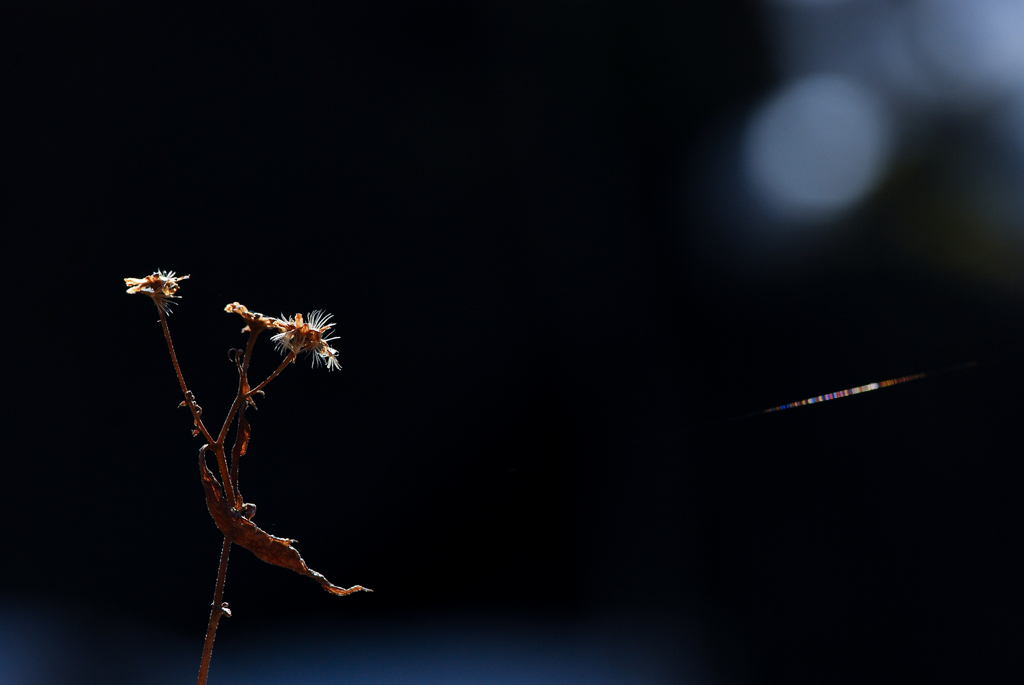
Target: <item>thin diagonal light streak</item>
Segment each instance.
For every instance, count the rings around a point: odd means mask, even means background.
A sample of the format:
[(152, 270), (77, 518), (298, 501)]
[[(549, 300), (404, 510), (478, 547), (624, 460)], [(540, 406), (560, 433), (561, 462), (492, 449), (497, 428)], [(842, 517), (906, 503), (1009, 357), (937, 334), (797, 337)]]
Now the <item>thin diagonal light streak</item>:
[(977, 362), (972, 361), (932, 372), (923, 372), (859, 386), (809, 398), (777, 406), (746, 415), (751, 416), (770, 413), (823, 402), (831, 400), (872, 391), (901, 384), (946, 372), (975, 367)]

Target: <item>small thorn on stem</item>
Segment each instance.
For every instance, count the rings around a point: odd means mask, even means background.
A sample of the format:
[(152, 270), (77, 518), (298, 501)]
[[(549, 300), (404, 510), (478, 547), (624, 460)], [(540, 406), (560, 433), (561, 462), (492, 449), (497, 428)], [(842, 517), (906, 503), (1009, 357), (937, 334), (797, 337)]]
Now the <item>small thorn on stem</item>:
[(222, 602), (220, 606), (220, 610), (222, 614), (229, 618), (232, 616), (232, 612), (227, 602)]

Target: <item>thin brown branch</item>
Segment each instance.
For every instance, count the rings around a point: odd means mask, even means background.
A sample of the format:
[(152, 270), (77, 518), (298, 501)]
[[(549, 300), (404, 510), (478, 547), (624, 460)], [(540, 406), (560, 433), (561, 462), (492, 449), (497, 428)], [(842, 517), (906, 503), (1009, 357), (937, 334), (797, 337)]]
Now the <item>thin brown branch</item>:
[(296, 353), (293, 351), (288, 353), (277, 369), (261, 383), (256, 387), (246, 393), (246, 396), (251, 396), (263, 389), (271, 381), (283, 371), (296, 357)]
[(229, 501), (235, 503), (238, 499), (235, 490), (230, 480), (230, 471), (226, 459), (225, 449), (223, 443), (211, 446), (217, 458), (218, 466), (224, 486), (226, 495)]
[(162, 327), (179, 383), (185, 397), (185, 402), (193, 414), (195, 426), (211, 444), (215, 442), (212, 437), (201, 420), (201, 412), (195, 400), (193, 395), (188, 389), (185, 382), (178, 362), (169, 330), (165, 313), (161, 307), (157, 306), (161, 321)]
[(239, 365), (239, 386), (237, 394), (227, 415), (218, 436), (218, 443), (222, 444), (226, 437), (230, 424), (236, 413), (241, 410), (243, 404), (251, 393), (248, 388), (247, 372), (256, 338), (263, 329), (258, 329), (254, 332), (250, 332), (246, 348), (243, 362)]
[(225, 536), (220, 562), (211, 615), (208, 627), (197, 685), (206, 685), (214, 642), (218, 623), (222, 615), (231, 615), (226, 603), (222, 602), (231, 543)]
[[(237, 462), (245, 448), (245, 441), (240, 443), (242, 424), (242, 418), (248, 390), (247, 369), (252, 353), (256, 338), (262, 330), (258, 328), (250, 333), (245, 352), (244, 361), (237, 363), (237, 356), (234, 358), (238, 367), (239, 375), (239, 384), (237, 394), (227, 415), (217, 440), (212, 446), (217, 457), (218, 465), (228, 500), (238, 507), (242, 505), (241, 497), (238, 491), (237, 480), (238, 467)], [(239, 432), (236, 436), (235, 444), (232, 450), (232, 459), (230, 468), (226, 460), (224, 443), (231, 420), (237, 413), (239, 417)]]
[(239, 467), (240, 457), (244, 455), (247, 449), (250, 435), (250, 427), (244, 416), (245, 412), (244, 406), (237, 414), (237, 419), (236, 434), (231, 457), (230, 468), (231, 472), (230, 477), (230, 482), (234, 492), (234, 504), (235, 508), (241, 509), (244, 503), (239, 487)]
[(265, 329), (256, 327), (253, 331), (252, 326), (251, 327), (249, 338), (247, 342), (242, 368), (243, 374), (247, 371), (256, 339), (260, 333)]

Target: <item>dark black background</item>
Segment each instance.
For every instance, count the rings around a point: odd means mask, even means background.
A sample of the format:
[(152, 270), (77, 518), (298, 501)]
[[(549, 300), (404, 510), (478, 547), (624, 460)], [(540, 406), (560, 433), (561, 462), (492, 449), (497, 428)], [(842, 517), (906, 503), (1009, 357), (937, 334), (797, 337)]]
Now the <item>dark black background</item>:
[[(720, 228), (699, 206), (700, 149), (776, 82), (756, 3), (445, 3), (322, 5), (278, 13), (244, 3), (203, 9), (33, 4), (8, 23), (3, 277), (5, 296), (2, 598), (152, 626), (194, 640), (197, 662), (221, 539), (205, 510), (190, 427), (151, 303), (125, 294), (121, 279), (163, 268), (191, 274), (170, 322), (186, 378), (214, 426), (232, 400), (236, 377), (226, 349), (244, 344), (240, 320), (221, 311), (232, 300), (272, 315), (322, 308), (335, 314), (343, 370), (330, 374), (301, 362), (273, 383), (256, 413), (241, 486), (266, 531), (297, 540), (307, 562), (337, 584), (371, 586), (376, 593), (335, 600), (307, 580), (234, 551), (226, 595), (237, 615), (222, 626), (223, 644), (288, 624), (342, 625), (462, 616), (644, 626), (652, 632), (693, 625), (713, 682), (846, 682), (1006, 677), (1021, 670), (1019, 397), (1020, 292), (918, 265), (884, 246), (899, 196), (929, 182), (926, 161), (851, 219), (864, 237), (781, 271), (721, 269), (693, 246)], [(840, 402), (726, 423), (721, 420), (798, 398), (970, 360), (980, 366)], [(254, 368), (265, 375), (278, 361), (269, 341), (260, 341)], [(684, 646), (665, 641), (663, 658)]]

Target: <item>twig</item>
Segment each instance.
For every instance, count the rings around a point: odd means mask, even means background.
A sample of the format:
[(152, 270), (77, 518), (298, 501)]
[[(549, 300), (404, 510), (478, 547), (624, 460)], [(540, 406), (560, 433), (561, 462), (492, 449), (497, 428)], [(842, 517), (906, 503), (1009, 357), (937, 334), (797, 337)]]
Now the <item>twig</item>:
[(223, 600), (224, 589), (226, 578), (226, 573), (231, 545), (229, 540), (225, 538), (222, 550), (211, 614), (205, 641), (198, 681), (197, 685), (206, 685), (208, 674), (217, 627), (221, 615), (231, 616), (230, 610)]
[(247, 397), (251, 396), (263, 389), (267, 385), (287, 367), (296, 358), (296, 353), (292, 350), (284, 359), (277, 369), (266, 379), (255, 388), (246, 393)]
[(188, 389), (185, 382), (178, 362), (169, 330), (165, 313), (161, 307), (157, 306), (163, 330), (175, 371), (185, 398), (185, 402), (192, 412), (196, 427), (200, 431), (211, 445), (215, 442), (203, 423), (201, 419), (201, 412), (192, 394)]
[(237, 411), (239, 411), (243, 403), (251, 393), (247, 388), (248, 383), (247, 378), (247, 370), (256, 338), (263, 329), (258, 329), (254, 332), (250, 332), (243, 361), (239, 366), (239, 388), (235, 398), (218, 435), (217, 443), (223, 444), (227, 434), (230, 424)]

